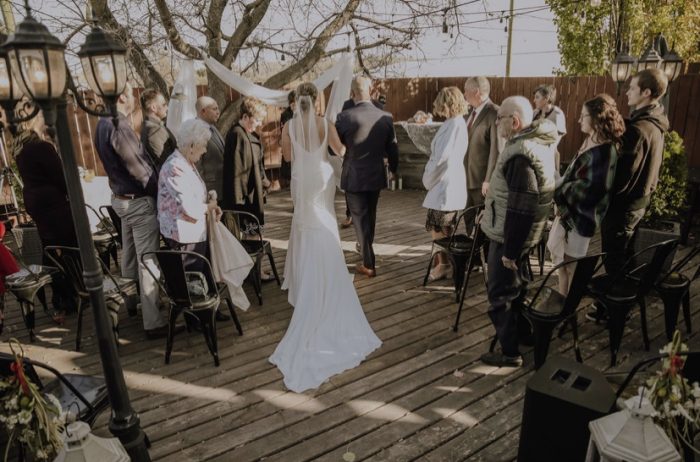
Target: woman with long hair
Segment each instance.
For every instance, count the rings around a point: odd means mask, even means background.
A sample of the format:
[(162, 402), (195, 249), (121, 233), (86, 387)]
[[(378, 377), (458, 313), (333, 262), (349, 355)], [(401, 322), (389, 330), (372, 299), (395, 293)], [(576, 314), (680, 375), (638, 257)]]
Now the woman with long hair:
[[(624, 122), (613, 98), (606, 94), (600, 94), (584, 103), (578, 120), (582, 131), (587, 136), (575, 157), (558, 183), (554, 198), (557, 208), (557, 217), (550, 233), (548, 244), (554, 264), (586, 256), (590, 241), (600, 224), (608, 208), (610, 190), (613, 184), (615, 170), (621, 138), (625, 128)], [(559, 270), (559, 292), (565, 296), (568, 292), (576, 265), (569, 265)]]

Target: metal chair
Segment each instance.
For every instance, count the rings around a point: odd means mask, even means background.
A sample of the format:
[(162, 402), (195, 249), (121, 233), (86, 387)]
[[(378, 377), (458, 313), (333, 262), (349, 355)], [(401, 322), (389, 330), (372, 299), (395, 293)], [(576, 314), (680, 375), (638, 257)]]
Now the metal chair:
[(471, 240), (471, 246), (468, 259), (464, 269), (463, 282), (461, 285), (461, 290), (459, 296), (459, 306), (453, 328), (453, 332), (457, 332), (467, 290), (471, 272), (474, 267), (476, 255), (480, 256), (483, 271), (484, 283), (486, 286), (487, 278), (486, 257), (484, 253), (484, 246), (487, 241), (485, 234), (481, 231), (480, 224), (480, 220), (476, 219), (474, 223)]
[[(576, 311), (582, 299), (587, 294), (587, 287), (597, 267), (598, 262), (602, 254), (579, 258), (564, 262), (556, 266), (548, 272), (539, 287), (533, 287), (527, 291), (522, 302), (521, 313), (532, 325), (535, 344), (534, 349), (534, 356), (535, 370), (539, 368), (545, 361), (547, 356), (552, 334), (557, 325), (569, 322), (572, 328), (576, 361), (583, 362), (578, 342), (578, 333), (576, 315)], [(551, 276), (559, 269), (575, 264), (576, 266), (568, 294), (565, 296), (547, 285)]]
[[(668, 240), (650, 246), (638, 252), (628, 259), (619, 272), (613, 275), (605, 274), (593, 278), (589, 287), (589, 292), (606, 310), (609, 316), (608, 325), (610, 339), (611, 361), (611, 367), (615, 366), (627, 316), (631, 309), (636, 305), (640, 306), (642, 334), (645, 350), (649, 352), (649, 340), (647, 330), (646, 305), (645, 297), (652, 289), (665, 260), (678, 244), (678, 240)], [(634, 267), (634, 261), (644, 254), (654, 252), (650, 262)]]
[(114, 231), (113, 224), (110, 218), (98, 211), (88, 204), (85, 204), (86, 208), (92, 212), (98, 219), (97, 231), (92, 234), (92, 238), (99, 257), (106, 266), (110, 267), (110, 256), (117, 267), (119, 266), (118, 257), (118, 248), (121, 247), (121, 237)]
[[(278, 285), (281, 285), (281, 283), (274, 260), (270, 241), (263, 239), (259, 220), (256, 216), (248, 212), (232, 210), (223, 210), (222, 221), (232, 234), (238, 239), (255, 263), (249, 276), (252, 282), (259, 301), (259, 306), (263, 304), (262, 293), (262, 278), (261, 276), (263, 259), (266, 255)], [(242, 239), (241, 222), (242, 218), (255, 223), (255, 229), (251, 230), (257, 235), (254, 239)]]
[(667, 339), (670, 341), (675, 330), (681, 305), (683, 308), (683, 315), (687, 332), (691, 334), (690, 291), (690, 286), (692, 281), (700, 275), (700, 266), (691, 279), (680, 272), (697, 256), (700, 255), (700, 245), (696, 245), (692, 251), (675, 265), (665, 274), (654, 283), (654, 289), (663, 301), (664, 307), (665, 328)]
[[(78, 413), (77, 418), (91, 425), (93, 424), (99, 413), (109, 405), (108, 397), (104, 379), (100, 377), (71, 374), (63, 374), (49, 365), (23, 357), (24, 374), (42, 391), (54, 395), (61, 404), (62, 409), (67, 410), (77, 404)], [(6, 378), (14, 375), (10, 368), (15, 361), (15, 357), (11, 354), (0, 352), (0, 377)], [(54, 380), (45, 383), (41, 381), (35, 368), (40, 368), (46, 370), (55, 376)]]
[[(65, 274), (79, 296), (80, 300), (78, 308), (78, 320), (76, 335), (76, 351), (80, 351), (80, 347), (82, 332), (82, 318), (84, 309), (90, 302), (89, 293), (83, 278), (83, 268), (79, 249), (74, 247), (56, 246), (47, 246), (45, 250), (47, 257)], [(103, 269), (103, 289), (106, 305), (112, 320), (113, 332), (118, 341), (118, 314), (121, 306), (125, 305), (130, 316), (135, 316), (138, 293), (138, 286), (137, 281), (112, 275), (104, 263), (99, 259)]]
[[(453, 268), (453, 277), (455, 292), (455, 301), (458, 302), (460, 298), (461, 290), (465, 277), (465, 268), (471, 271), (476, 262), (470, 257), (474, 242), (474, 237), (479, 235), (473, 230), (468, 234), (459, 232), (460, 223), (470, 217), (476, 217), (483, 210), (484, 204), (466, 208), (458, 214), (457, 219), (450, 236), (438, 239), (432, 241), (431, 255), (423, 282), (423, 286), (427, 285), (429, 275), (433, 265), (434, 258), (437, 253), (442, 252), (446, 254), (450, 260)], [(467, 260), (471, 261), (469, 267), (467, 267)], [(482, 262), (485, 260), (482, 255)]]
[[(232, 319), (240, 335), (244, 335), (225, 283), (218, 283), (214, 280), (210, 262), (203, 256), (194, 252), (170, 250), (161, 250), (144, 253), (141, 257), (141, 262), (151, 275), (158, 283), (160, 288), (167, 297), (170, 305), (169, 324), (165, 356), (165, 363), (169, 364), (173, 346), (175, 327), (177, 319), (182, 312), (197, 318), (207, 346), (214, 359), (215, 366), (219, 367), (218, 346), (216, 327), (216, 314), (223, 298), (226, 302)], [(203, 274), (206, 287), (203, 294), (194, 294), (188, 287), (188, 275), (193, 274), (186, 271), (183, 261), (183, 256), (190, 256), (205, 262), (205, 270)], [(157, 277), (146, 264), (146, 259), (156, 257), (161, 271), (162, 278)]]
[[(56, 274), (59, 270), (55, 267), (40, 265), (26, 265), (18, 256), (13, 253), (15, 259), (20, 267), (20, 271), (5, 278), (5, 284), (8, 291), (14, 295), (20, 305), (20, 309), (24, 323), (29, 333), (30, 342), (34, 342), (35, 338), (34, 330), (35, 324), (35, 299), (38, 298), (44, 308), (44, 312), (49, 313), (45, 292), (45, 287), (53, 282), (52, 275)], [(0, 333), (2, 329), (0, 326)]]

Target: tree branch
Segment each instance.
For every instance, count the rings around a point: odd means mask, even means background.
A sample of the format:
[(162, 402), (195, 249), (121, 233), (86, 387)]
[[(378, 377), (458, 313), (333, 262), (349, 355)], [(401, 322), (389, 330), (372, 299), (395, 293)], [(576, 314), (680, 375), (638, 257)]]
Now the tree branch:
[(349, 0), (344, 10), (337, 15), (321, 33), (316, 40), (314, 44), (305, 56), (287, 68), (268, 78), (264, 85), (269, 88), (280, 88), (285, 84), (295, 79), (300, 77), (310, 70), (324, 55), (325, 49), (327, 45), (337, 31), (348, 23), (361, 2), (361, 0)]
[(243, 46), (248, 38), (260, 23), (265, 15), (272, 0), (256, 0), (249, 4), (245, 5), (244, 9), (244, 13), (242, 18), (231, 37), (224, 51), (221, 62), (224, 66), (229, 67), (237, 56), (241, 47)]
[(202, 56), (199, 50), (185, 41), (180, 34), (178, 30), (168, 6), (165, 0), (154, 0), (159, 13), (162, 24), (172, 45), (177, 51), (190, 58), (194, 59), (198, 59)]

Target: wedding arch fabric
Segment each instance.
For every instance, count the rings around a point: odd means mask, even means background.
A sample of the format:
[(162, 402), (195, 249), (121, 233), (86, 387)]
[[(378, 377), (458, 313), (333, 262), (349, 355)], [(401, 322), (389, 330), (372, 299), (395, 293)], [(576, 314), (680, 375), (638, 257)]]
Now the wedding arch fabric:
[(173, 88), (170, 98), (167, 115), (166, 125), (172, 132), (177, 133), (183, 121), (189, 119), (197, 117), (195, 106), (197, 97), (194, 64), (191, 59), (181, 60), (181, 67)]
[[(274, 90), (256, 84), (244, 78), (231, 70), (216, 60), (207, 56), (204, 60), (205, 65), (220, 79), (242, 95), (255, 97), (266, 104), (281, 107), (288, 107), (287, 97), (289, 90)], [(327, 106), (326, 116), (328, 119), (331, 107), (335, 112), (332, 119), (342, 107), (343, 102), (348, 98), (354, 63), (354, 54), (352, 50), (342, 54), (338, 62), (316, 79), (313, 82), (320, 92), (335, 82), (330, 99)], [(340, 100), (339, 104), (335, 101), (333, 93), (337, 93), (336, 99)], [(334, 92), (337, 86), (341, 91)]]

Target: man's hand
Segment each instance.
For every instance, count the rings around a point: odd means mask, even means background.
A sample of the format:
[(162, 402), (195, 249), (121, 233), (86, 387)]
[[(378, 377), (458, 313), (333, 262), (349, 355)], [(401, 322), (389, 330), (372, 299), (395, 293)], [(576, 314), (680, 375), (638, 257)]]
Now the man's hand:
[(262, 181), (262, 185), (263, 189), (268, 190), (271, 186), (271, 182), (267, 178), (263, 178)]
[(513, 260), (509, 259), (504, 256), (502, 258), (502, 262), (503, 266), (510, 270), (517, 271), (518, 269), (517, 265), (515, 260)]
[(489, 182), (483, 182), (482, 184), (481, 193), (485, 198), (489, 190)]

